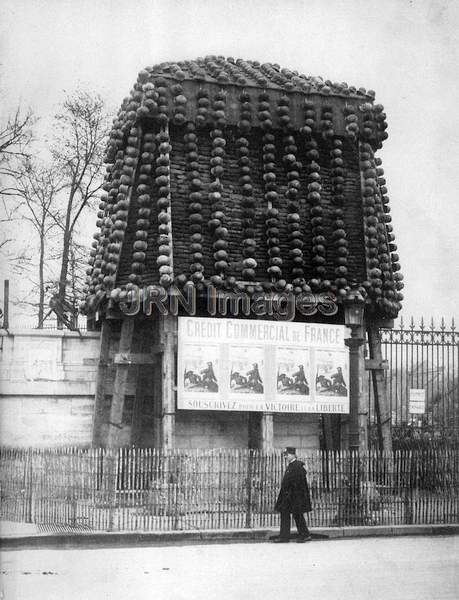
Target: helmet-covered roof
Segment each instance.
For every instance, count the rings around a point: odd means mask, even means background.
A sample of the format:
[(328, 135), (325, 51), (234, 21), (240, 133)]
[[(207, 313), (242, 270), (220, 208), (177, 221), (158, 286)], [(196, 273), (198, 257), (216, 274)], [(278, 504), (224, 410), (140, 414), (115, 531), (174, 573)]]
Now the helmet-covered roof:
[(276, 65), (213, 56), (202, 59), (162, 64), (141, 71), (129, 97), (125, 99), (114, 122), (107, 150), (107, 173), (88, 273), (87, 307), (104, 298), (116, 302), (131, 290), (158, 283), (162, 287), (191, 285), (202, 291), (208, 285), (230, 290), (311, 292), (328, 291), (343, 299), (352, 286), (359, 286), (369, 309), (383, 316), (395, 317), (400, 307), (402, 283), (389, 211), (389, 202), (380, 159), (374, 155), (388, 134), (383, 106), (373, 103), (374, 93), (283, 69)]

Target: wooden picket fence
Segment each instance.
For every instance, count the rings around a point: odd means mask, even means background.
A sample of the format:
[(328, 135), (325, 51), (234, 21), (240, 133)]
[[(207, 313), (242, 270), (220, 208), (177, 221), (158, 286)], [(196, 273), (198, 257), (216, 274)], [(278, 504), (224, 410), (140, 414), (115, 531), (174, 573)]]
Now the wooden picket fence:
[[(273, 508), (286, 464), (279, 451), (264, 453), (254, 450), (163, 450), (135, 447), (118, 449), (81, 448), (27, 449), (0, 448), (0, 519), (35, 523), (45, 529), (91, 531), (156, 531), (278, 527), (279, 517)], [(313, 505), (309, 526), (384, 525), (450, 523), (459, 523), (459, 452), (457, 448), (433, 448), (419, 451), (396, 451), (391, 454), (311, 451), (298, 452), (306, 466)]]

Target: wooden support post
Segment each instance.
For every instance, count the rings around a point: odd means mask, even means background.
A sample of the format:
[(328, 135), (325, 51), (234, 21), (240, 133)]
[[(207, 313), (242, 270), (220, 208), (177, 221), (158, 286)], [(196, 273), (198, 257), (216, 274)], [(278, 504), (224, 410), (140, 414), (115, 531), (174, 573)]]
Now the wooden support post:
[(258, 449), (260, 446), (260, 419), (261, 415), (257, 412), (248, 412), (248, 449)]
[(175, 434), (176, 378), (176, 361), (175, 357), (177, 337), (177, 317), (173, 315), (159, 316), (159, 343), (163, 345), (163, 351), (161, 361), (161, 447), (164, 449), (174, 448)]
[(112, 336), (112, 320), (104, 319), (101, 329), (100, 343), (99, 360), (97, 373), (93, 419), (92, 440), (92, 445), (97, 448), (103, 444), (101, 430), (103, 422), (105, 398), (106, 381), (111, 340)]
[(392, 453), (391, 409), (389, 399), (387, 394), (386, 381), (384, 373), (384, 365), (382, 357), (381, 344), (378, 327), (369, 327), (368, 332), (369, 348), (370, 358), (374, 364), (371, 370), (376, 415), (377, 419), (379, 446), (380, 450)]
[(248, 420), (248, 447), (251, 449), (258, 449), (264, 451), (268, 451), (273, 449), (273, 414), (265, 412), (250, 412)]
[(162, 356), (159, 363), (153, 366), (153, 396), (154, 400), (153, 413), (153, 428), (152, 445), (156, 448), (161, 448), (162, 412)]
[(349, 414), (340, 415), (340, 450), (347, 450), (349, 447)]
[(130, 442), (132, 446), (140, 446), (142, 439), (143, 411), (145, 392), (145, 374), (144, 376), (145, 366), (140, 365), (135, 368), (136, 374), (135, 373), (136, 381), (136, 389), (134, 399), (132, 420)]
[[(136, 364), (133, 370), (136, 383), (135, 386), (135, 391), (133, 407), (133, 411), (131, 425), (130, 443), (134, 446), (138, 446), (141, 440), (142, 426), (142, 413), (144, 393), (144, 387), (143, 380), (145, 365), (141, 363)], [(142, 337), (140, 344), (141, 352), (143, 352), (143, 331), (141, 330), (140, 334)]]
[(331, 415), (327, 414), (322, 414), (323, 431), (325, 450), (333, 450), (334, 448), (333, 435)]
[(151, 371), (158, 360), (157, 354), (163, 350), (153, 343), (153, 334), (150, 327), (145, 322), (140, 324), (139, 331), (140, 338), (139, 343), (139, 354), (121, 355), (132, 364), (135, 364), (136, 375), (136, 385), (131, 432), (131, 445), (140, 446), (142, 441), (143, 417), (144, 406), (148, 383), (151, 379)]
[(263, 412), (261, 416), (260, 431), (260, 449), (264, 452), (272, 450), (274, 445), (274, 417), (273, 413)]
[[(112, 401), (108, 428), (107, 445), (111, 447), (119, 446), (119, 435), (122, 428), (122, 420), (124, 405), (124, 400), (129, 367), (129, 364), (117, 364), (114, 383)], [(119, 350), (120, 353), (127, 353), (131, 352), (135, 321), (134, 317), (125, 317), (122, 323)]]

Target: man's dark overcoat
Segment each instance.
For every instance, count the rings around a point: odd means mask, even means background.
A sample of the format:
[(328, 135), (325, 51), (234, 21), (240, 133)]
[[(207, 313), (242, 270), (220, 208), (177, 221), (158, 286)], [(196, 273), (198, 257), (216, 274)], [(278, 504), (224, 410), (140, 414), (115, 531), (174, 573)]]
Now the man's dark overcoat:
[(312, 509), (309, 490), (306, 478), (306, 473), (303, 461), (295, 460), (288, 465), (283, 477), (279, 494), (275, 507), (275, 510), (279, 512), (288, 512), (292, 514), (301, 514), (307, 512), (311, 512)]

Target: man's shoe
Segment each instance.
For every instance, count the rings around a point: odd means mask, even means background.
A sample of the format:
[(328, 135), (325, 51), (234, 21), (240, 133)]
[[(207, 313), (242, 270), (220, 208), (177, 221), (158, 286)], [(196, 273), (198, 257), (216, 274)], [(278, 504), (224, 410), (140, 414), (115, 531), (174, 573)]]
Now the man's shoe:
[(297, 543), (304, 543), (308, 541), (311, 541), (312, 537), (310, 536), (306, 536), (308, 537), (300, 537), (297, 539)]
[(279, 538), (275, 538), (271, 540), (271, 542), (276, 543), (289, 543), (289, 539)]

